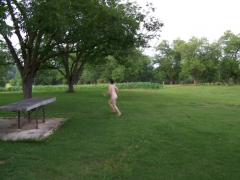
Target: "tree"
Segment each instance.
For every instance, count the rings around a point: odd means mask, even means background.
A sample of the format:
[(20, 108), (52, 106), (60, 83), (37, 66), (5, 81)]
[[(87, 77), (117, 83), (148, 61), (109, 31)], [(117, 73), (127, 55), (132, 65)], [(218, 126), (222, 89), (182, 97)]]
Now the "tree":
[(233, 70), (232, 77), (235, 84), (237, 84), (239, 80), (240, 76), (240, 61), (236, 58), (234, 58), (232, 64), (233, 62)]
[(143, 55), (141, 59), (140, 59), (142, 63), (141, 64), (141, 71), (139, 71), (137, 78), (137, 80), (133, 80), (132, 83), (133, 81), (138, 82), (155, 82), (156, 80), (154, 74), (154, 67), (153, 58), (149, 56), (141, 54)]
[[(67, 92), (74, 92), (73, 85), (76, 80), (76, 78), (82, 70), (85, 64), (91, 65), (102, 64), (108, 55), (113, 55), (121, 64), (121, 60), (125, 60), (125, 58), (133, 49), (141, 47), (147, 47), (148, 40), (159, 36), (159, 31), (163, 24), (153, 17), (149, 15), (150, 11), (154, 10), (149, 3), (149, 11), (145, 12), (140, 11), (141, 8), (135, 3), (129, 3), (123, 4), (113, 0), (111, 1), (91, 1), (84, 3), (89, 11), (82, 10), (81, 18), (79, 23), (71, 27), (71, 29), (77, 29), (78, 37), (78, 41), (75, 43), (67, 43), (57, 48), (62, 51), (69, 51), (69, 49), (74, 49), (77, 51), (74, 55), (70, 54), (63, 55), (61, 58), (57, 58), (52, 61), (55, 68), (57, 68), (66, 79), (69, 87)], [(114, 77), (120, 78), (119, 74), (124, 72), (122, 67), (119, 67), (114, 70)], [(141, 28), (145, 28), (145, 31), (140, 31)], [(120, 81), (123, 81), (121, 77)]]
[(92, 65), (86, 64), (83, 71), (80, 81), (82, 83), (104, 83), (108, 82), (109, 78), (113, 78), (116, 82), (120, 83), (121, 82), (142, 82), (151, 81), (154, 79), (153, 70), (153, 65), (150, 58), (142, 53), (141, 51), (137, 50), (136, 50), (130, 54), (126, 57), (124, 59), (123, 63), (119, 63), (117, 59), (116, 59), (112, 56), (108, 56), (106, 59), (104, 64), (98, 65)]
[(220, 67), (221, 73), (225, 78), (228, 85), (229, 83), (229, 79), (234, 76), (235, 82), (237, 82), (240, 76), (240, 69), (239, 65), (240, 55), (240, 34), (236, 35), (234, 34), (230, 31), (226, 31), (223, 36), (219, 39), (219, 43), (221, 44), (222, 50), (222, 58), (220, 62)]
[(155, 63), (156, 63), (160, 66), (157, 68), (160, 73), (160, 79), (165, 80), (163, 79), (168, 79), (171, 85), (173, 84), (173, 80), (178, 78), (180, 72), (180, 68), (181, 54), (179, 51), (179, 49), (180, 45), (184, 43), (184, 41), (179, 39), (173, 41), (173, 44), (170, 45), (168, 41), (164, 40), (158, 45), (157, 49), (156, 49), (158, 53), (155, 57)]
[(199, 79), (206, 71), (206, 50), (205, 48), (208, 44), (208, 40), (205, 38), (198, 39), (194, 37), (192, 37), (187, 43), (183, 43), (180, 48), (181, 56), (182, 57), (181, 66), (182, 69), (181, 74), (183, 76), (191, 75), (193, 77), (194, 81), (194, 85), (196, 85), (197, 84)]
[(1, 83), (0, 87), (5, 87), (6, 83), (7, 84), (12, 78), (14, 82), (15, 80), (16, 68), (13, 66), (8, 64), (6, 65), (0, 65), (0, 85)]
[[(97, 68), (99, 69), (92, 67), (94, 66), (89, 66), (87, 63), (84, 67), (82, 74), (79, 79), (78, 83), (81, 84), (97, 84), (98, 82), (98, 80), (101, 74), (100, 75), (101, 68)], [(105, 82), (104, 80), (103, 82)]]
[[(23, 87), (23, 99), (32, 98), (32, 86), (35, 77), (42, 63), (43, 63), (56, 56), (67, 53), (66, 51), (54, 51), (55, 47), (63, 42), (72, 41), (72, 39), (66, 39), (64, 35), (68, 32), (70, 24), (76, 23), (75, 14), (79, 12), (75, 8), (75, 4), (81, 4), (81, 1), (77, 1), (53, 0), (49, 1), (27, 0), (6, 0), (4, 13), (6, 17), (0, 21), (3, 22), (8, 26), (12, 25), (13, 30), (12, 32), (17, 38), (19, 43), (19, 47), (14, 47), (9, 34), (2, 31), (0, 33), (8, 46), (10, 52), (15, 63), (16, 64), (21, 75)], [(10, 23), (7, 19), (11, 19)]]
[(204, 46), (205, 52), (204, 58), (205, 60), (206, 70), (200, 78), (205, 82), (210, 82), (208, 83), (219, 81), (219, 61), (221, 57), (221, 47), (219, 43), (218, 42), (214, 42), (211, 44), (207, 44)]
[(126, 57), (123, 65), (124, 69), (123, 73), (124, 75), (124, 82), (144, 82), (148, 81), (148, 82), (153, 80), (153, 64), (150, 57), (146, 55), (145, 55), (139, 50), (135, 50)]
[(64, 78), (57, 70), (53, 69), (40, 69), (34, 80), (34, 84), (37, 85), (53, 85), (62, 84)]
[(5, 86), (7, 82), (6, 78), (7, 74), (6, 69), (4, 66), (0, 66), (0, 87), (5, 87)]
[(103, 61), (105, 62), (99, 65), (97, 64), (92, 64), (86, 63), (86, 64), (80, 78), (80, 83), (85, 83), (87, 84), (92, 83), (90, 84), (104, 83), (108, 82), (109, 78), (112, 78), (112, 73), (114, 70), (118, 65), (117, 61), (113, 56), (109, 56)]

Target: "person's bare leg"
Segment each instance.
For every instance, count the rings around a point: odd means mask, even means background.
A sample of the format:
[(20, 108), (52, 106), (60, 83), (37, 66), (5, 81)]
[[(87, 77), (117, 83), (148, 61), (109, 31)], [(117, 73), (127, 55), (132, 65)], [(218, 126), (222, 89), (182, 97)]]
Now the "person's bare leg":
[(121, 117), (121, 113), (116, 105), (116, 99), (112, 99), (112, 105), (117, 112), (119, 117), (120, 115)]
[(113, 112), (117, 112), (116, 111), (112, 103), (112, 99), (111, 98), (108, 102), (109, 106), (111, 107)]

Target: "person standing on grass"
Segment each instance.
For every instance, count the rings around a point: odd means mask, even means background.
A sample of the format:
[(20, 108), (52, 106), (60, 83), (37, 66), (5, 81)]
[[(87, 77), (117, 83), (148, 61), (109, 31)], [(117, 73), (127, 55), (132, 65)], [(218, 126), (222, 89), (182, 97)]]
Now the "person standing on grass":
[(119, 117), (120, 115), (121, 117), (121, 113), (116, 105), (116, 99), (118, 98), (117, 94), (119, 90), (114, 84), (114, 80), (113, 79), (109, 79), (109, 84), (108, 91), (107, 93), (103, 93), (104, 96), (107, 96), (105, 95), (110, 94), (111, 97), (109, 101), (108, 102), (109, 106), (112, 108), (113, 112), (117, 112)]

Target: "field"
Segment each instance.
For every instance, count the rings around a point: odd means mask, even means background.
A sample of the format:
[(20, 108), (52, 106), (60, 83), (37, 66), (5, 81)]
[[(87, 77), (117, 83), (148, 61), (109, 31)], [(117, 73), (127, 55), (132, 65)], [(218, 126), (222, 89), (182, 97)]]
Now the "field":
[[(122, 117), (117, 117), (107, 105), (108, 97), (102, 97), (103, 89), (79, 89), (74, 93), (67, 93), (59, 91), (41, 92), (33, 92), (34, 97), (38, 96), (47, 97), (55, 96), (57, 101), (46, 106), (46, 116), (51, 117), (69, 118), (52, 135), (42, 140), (23, 140), (14, 142), (8, 141), (0, 141), (0, 179), (25, 179), (51, 179), (64, 180), (69, 179), (98, 180), (110, 180), (114, 179), (121, 180), (150, 180), (165, 179), (169, 180), (188, 179), (240, 179), (240, 173), (239, 168), (240, 160), (240, 86), (165, 86), (158, 90), (130, 89), (120, 89), (117, 104), (122, 113)], [(22, 94), (18, 92), (0, 93), (1, 105), (21, 100)], [(0, 117), (6, 117), (14, 116), (11, 112), (0, 111)]]

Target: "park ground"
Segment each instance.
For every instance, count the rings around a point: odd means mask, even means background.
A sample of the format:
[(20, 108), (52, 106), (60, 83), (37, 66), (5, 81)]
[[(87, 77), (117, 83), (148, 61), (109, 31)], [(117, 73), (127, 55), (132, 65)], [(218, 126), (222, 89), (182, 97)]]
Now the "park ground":
[[(0, 141), (0, 179), (82, 179), (86, 180), (97, 179), (122, 179), (127, 180), (166, 179), (170, 180), (185, 179), (240, 179), (240, 173), (239, 169), (240, 159), (240, 86), (165, 86), (158, 90), (120, 90), (117, 104), (122, 113), (121, 117), (116, 116), (107, 105), (108, 97), (102, 97), (103, 90), (79, 90), (75, 93), (67, 93), (59, 91), (53, 92), (34, 92), (33, 97), (56, 97), (57, 101), (46, 106), (48, 117), (69, 118), (53, 134), (41, 140)], [(0, 93), (1, 105), (7, 104), (21, 100), (22, 93)], [(0, 117), (10, 117), (14, 115), (10, 112), (1, 111)]]

